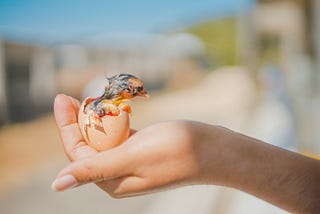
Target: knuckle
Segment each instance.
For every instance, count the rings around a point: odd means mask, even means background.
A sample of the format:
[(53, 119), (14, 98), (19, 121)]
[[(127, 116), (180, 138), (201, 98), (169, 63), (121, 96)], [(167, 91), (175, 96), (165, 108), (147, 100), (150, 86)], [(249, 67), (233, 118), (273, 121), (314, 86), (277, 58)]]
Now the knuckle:
[(74, 169), (78, 182), (83, 183), (96, 182), (102, 180), (102, 176), (100, 174), (90, 162), (86, 161), (85, 161), (80, 165), (75, 167)]

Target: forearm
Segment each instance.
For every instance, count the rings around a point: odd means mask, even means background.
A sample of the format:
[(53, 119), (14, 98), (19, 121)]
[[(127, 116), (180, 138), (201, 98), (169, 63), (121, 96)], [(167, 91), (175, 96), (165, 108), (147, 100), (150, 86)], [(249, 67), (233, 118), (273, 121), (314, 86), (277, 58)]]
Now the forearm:
[(213, 175), (209, 180), (215, 183), (232, 187), (249, 193), (289, 211), (297, 213), (317, 213), (320, 209), (320, 162), (306, 157), (293, 152), (287, 151), (246, 136), (225, 129), (221, 131), (222, 135), (219, 139), (218, 145), (220, 149), (219, 153), (213, 151), (214, 156), (220, 155), (223, 162), (211, 165), (209, 172)]

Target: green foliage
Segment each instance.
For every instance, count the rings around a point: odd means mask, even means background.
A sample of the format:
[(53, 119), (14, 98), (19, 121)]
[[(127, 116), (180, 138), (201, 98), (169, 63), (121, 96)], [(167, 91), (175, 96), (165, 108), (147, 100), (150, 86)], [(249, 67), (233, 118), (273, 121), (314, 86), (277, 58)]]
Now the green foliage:
[(225, 18), (216, 20), (211, 20), (196, 24), (186, 29), (186, 32), (190, 33), (196, 36), (203, 41), (207, 51), (208, 59), (210, 60), (214, 67), (224, 65), (234, 65), (237, 63), (236, 56), (236, 18), (234, 17)]

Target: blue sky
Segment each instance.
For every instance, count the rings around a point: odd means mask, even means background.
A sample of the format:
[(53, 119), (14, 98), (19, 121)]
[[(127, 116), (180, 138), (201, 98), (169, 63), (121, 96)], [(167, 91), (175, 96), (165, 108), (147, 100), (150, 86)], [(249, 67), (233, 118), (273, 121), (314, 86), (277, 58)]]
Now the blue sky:
[(0, 37), (12, 39), (51, 42), (84, 38), (100, 34), (104, 34), (112, 32), (162, 32), (176, 27), (188, 25), (206, 18), (212, 18), (232, 15), (236, 14), (239, 10), (247, 10), (254, 4), (254, 0), (160, 0), (156, 1), (146, 0), (116, 0), (112, 1), (108, 0), (63, 0), (65, 1), (33, 0), (24, 1), (18, 0), (0, 0)]

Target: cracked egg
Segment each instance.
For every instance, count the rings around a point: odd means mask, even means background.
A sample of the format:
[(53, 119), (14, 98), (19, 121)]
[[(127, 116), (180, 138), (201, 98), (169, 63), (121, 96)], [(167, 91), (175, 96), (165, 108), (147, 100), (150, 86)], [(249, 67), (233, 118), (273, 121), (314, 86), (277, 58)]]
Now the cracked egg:
[(102, 151), (110, 149), (119, 145), (125, 141), (129, 137), (130, 129), (130, 122), (129, 117), (131, 113), (131, 107), (125, 102), (137, 96), (148, 97), (147, 93), (141, 80), (134, 76), (129, 74), (120, 74), (108, 78), (108, 83), (102, 96), (95, 98), (86, 98), (83, 102), (79, 110), (78, 117), (78, 123), (82, 134), (87, 144), (98, 151)]
[(84, 111), (86, 100), (81, 105), (78, 117), (78, 122), (81, 129), (82, 134), (87, 144), (92, 147), (98, 151), (108, 150), (119, 145), (127, 139), (130, 131), (130, 127), (129, 112), (125, 111), (124, 109), (118, 108), (120, 114), (116, 115), (105, 115), (101, 117), (98, 123), (93, 122), (94, 119), (90, 119), (90, 117), (87, 112)]

